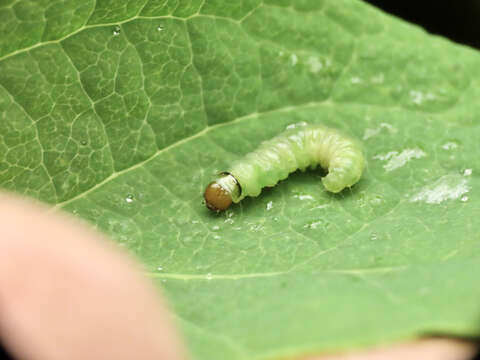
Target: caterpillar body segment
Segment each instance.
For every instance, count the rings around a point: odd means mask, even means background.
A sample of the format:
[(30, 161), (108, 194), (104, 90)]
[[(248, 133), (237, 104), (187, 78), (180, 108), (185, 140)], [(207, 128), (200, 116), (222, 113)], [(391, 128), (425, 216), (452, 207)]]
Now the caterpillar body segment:
[[(360, 142), (335, 129), (320, 125), (308, 125), (287, 130), (272, 139), (265, 141), (254, 151), (234, 162), (228, 171), (222, 174), (213, 182), (208, 185), (204, 195), (208, 207), (213, 210), (225, 210), (232, 202), (237, 203), (247, 196), (258, 196), (262, 188), (268, 186), (273, 186), (298, 169), (304, 171), (308, 168), (314, 169), (318, 166), (328, 170), (328, 174), (322, 178), (323, 185), (329, 192), (337, 193), (359, 181), (366, 164), (363, 148)], [(229, 198), (229, 202), (224, 200)]]

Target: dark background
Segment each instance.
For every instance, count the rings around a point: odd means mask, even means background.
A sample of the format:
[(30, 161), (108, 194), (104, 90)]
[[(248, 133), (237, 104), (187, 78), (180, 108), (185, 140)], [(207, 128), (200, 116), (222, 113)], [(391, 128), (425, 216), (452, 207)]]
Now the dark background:
[(456, 42), (468, 45), (472, 47), (480, 48), (480, 0), (377, 0), (364, 0), (367, 2), (391, 14), (404, 19), (410, 22), (418, 24), (431, 33), (447, 37)]

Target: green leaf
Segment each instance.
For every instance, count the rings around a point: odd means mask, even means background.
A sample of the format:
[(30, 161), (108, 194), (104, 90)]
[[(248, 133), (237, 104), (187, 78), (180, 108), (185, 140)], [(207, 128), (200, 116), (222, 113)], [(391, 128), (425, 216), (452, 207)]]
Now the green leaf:
[[(478, 139), (480, 135), (480, 56), (476, 51), (450, 43), (353, 0), (255, 0), (228, 2), (218, 0), (64, 1), (0, 1), (0, 183), (3, 188), (32, 196), (86, 219), (134, 253), (145, 265), (147, 274), (161, 286), (169, 297), (194, 359), (274, 359), (405, 339), (428, 333), (480, 335), (480, 289), (477, 285), (480, 268), (480, 212)], [(364, 140), (369, 164), (362, 180), (350, 190), (335, 196), (324, 191), (317, 172), (296, 173), (277, 185), (219, 215), (208, 212), (202, 203), (203, 189), (216, 173), (287, 126), (300, 121), (328, 124)]]

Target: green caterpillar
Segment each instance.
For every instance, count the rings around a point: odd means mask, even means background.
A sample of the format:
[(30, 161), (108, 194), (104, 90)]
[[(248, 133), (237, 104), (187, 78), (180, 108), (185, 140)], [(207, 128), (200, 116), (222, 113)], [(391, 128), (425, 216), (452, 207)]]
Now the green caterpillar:
[(323, 168), (328, 170), (328, 174), (322, 178), (323, 185), (328, 191), (336, 193), (358, 182), (366, 165), (366, 160), (360, 142), (335, 129), (320, 125), (308, 125), (300, 127), (294, 127), (263, 143), (254, 151), (248, 154), (243, 158), (234, 162), (229, 170), (220, 174), (218, 178), (207, 186), (204, 195), (207, 208), (216, 211), (228, 209), (232, 202), (237, 203), (247, 196), (258, 196), (262, 188), (268, 186), (273, 186), (281, 180), (287, 178), (289, 174), (299, 169), (304, 172), (309, 166), (313, 170), (319, 165)]

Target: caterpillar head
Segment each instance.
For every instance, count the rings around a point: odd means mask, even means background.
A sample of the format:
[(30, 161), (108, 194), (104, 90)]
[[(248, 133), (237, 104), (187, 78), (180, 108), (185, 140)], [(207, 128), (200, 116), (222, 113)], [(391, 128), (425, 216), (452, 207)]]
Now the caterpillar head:
[(231, 205), (234, 200), (238, 198), (240, 191), (240, 186), (237, 181), (233, 175), (226, 173), (222, 173), (221, 176), (214, 181), (208, 184), (204, 193), (204, 197), (206, 204), (207, 208), (214, 211), (222, 211), (227, 209)]
[(204, 195), (205, 200), (207, 208), (214, 211), (222, 211), (227, 209), (232, 203), (232, 199), (230, 195), (221, 185), (214, 181), (209, 184), (206, 189)]

